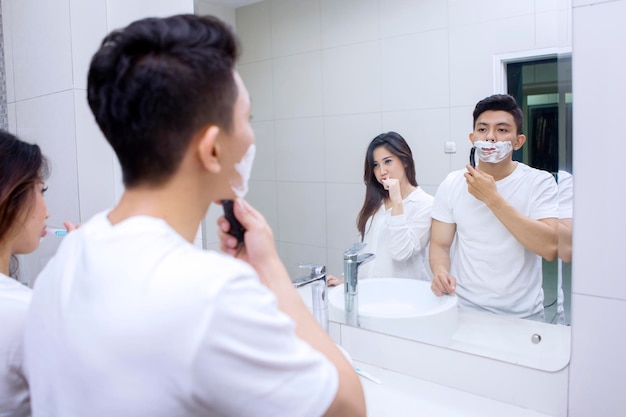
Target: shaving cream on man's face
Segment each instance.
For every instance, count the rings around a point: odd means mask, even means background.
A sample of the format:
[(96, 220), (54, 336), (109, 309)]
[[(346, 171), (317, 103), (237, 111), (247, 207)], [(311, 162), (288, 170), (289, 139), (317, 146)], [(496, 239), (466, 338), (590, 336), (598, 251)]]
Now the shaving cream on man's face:
[(476, 148), (476, 153), (481, 161), (489, 163), (497, 163), (502, 161), (513, 151), (512, 143), (509, 141), (496, 142), (482, 141), (475, 141), (474, 145)]
[(231, 187), (236, 196), (242, 198), (245, 196), (248, 190), (248, 184), (250, 177), (253, 165), (256, 149), (255, 145), (253, 143), (248, 149), (239, 163), (235, 164), (235, 170), (239, 173), (241, 182), (240, 183), (234, 180), (230, 180)]

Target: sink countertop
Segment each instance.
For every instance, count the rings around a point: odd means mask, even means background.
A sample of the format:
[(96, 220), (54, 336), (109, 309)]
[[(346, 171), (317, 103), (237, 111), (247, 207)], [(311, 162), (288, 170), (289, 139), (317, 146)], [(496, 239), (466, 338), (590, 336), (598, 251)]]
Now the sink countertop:
[(369, 373), (383, 382), (379, 384), (360, 376), (366, 399), (368, 417), (420, 417), (424, 416), (435, 417), (549, 417), (549, 415), (526, 409), (465, 392), (415, 378), (361, 362), (355, 361), (354, 365)]

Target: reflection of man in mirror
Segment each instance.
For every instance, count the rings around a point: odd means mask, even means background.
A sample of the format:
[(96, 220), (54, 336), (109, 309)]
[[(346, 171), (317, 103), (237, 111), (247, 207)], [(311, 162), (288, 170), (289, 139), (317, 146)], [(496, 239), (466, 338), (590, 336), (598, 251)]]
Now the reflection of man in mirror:
[(571, 262), (572, 252), (572, 235), (573, 213), (573, 175), (567, 171), (559, 170), (557, 175), (559, 203), (559, 236), (558, 257), (566, 262)]
[(450, 172), (437, 191), (432, 212), (433, 219), (430, 252), (430, 265), (434, 275), (431, 287), (435, 296), (457, 293), (460, 307), (543, 321), (542, 258), (551, 261), (557, 258), (558, 234), (558, 210), (557, 185), (551, 173), (533, 168), (512, 159), (512, 152), (521, 148), (527, 139), (522, 133), (523, 115), (514, 98), (508, 95), (494, 95), (479, 101), (473, 112), (474, 130), (469, 136), (479, 161), (476, 169), (467, 164), (466, 169)]
[(563, 271), (562, 262), (571, 262), (572, 256), (572, 236), (573, 214), (573, 175), (566, 171), (559, 170), (557, 174), (559, 207), (559, 224), (558, 247), (558, 256), (559, 258), (557, 270), (557, 307), (556, 324), (566, 324), (567, 322), (565, 315), (564, 303), (563, 280)]

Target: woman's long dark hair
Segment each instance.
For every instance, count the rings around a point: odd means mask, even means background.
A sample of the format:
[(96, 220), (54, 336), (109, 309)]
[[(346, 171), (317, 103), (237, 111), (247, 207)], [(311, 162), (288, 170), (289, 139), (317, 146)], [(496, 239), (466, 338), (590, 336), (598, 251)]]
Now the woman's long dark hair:
[(382, 146), (383, 147), (401, 160), (405, 168), (405, 174), (410, 184), (416, 187), (418, 186), (416, 179), (415, 166), (411, 149), (403, 137), (398, 133), (391, 131), (392, 132), (383, 133), (374, 138), (369, 145), (366, 154), (364, 166), (364, 182), (366, 186), (366, 193), (364, 202), (357, 218), (357, 228), (361, 235), (361, 241), (364, 237), (366, 224), (369, 218), (374, 215), (386, 198), (388, 198), (388, 193), (377, 180), (374, 173), (373, 158), (374, 150)]
[[(31, 210), (33, 191), (36, 184), (46, 178), (49, 170), (47, 160), (42, 154), (39, 145), (26, 143), (6, 131), (0, 130), (0, 244), (3, 243), (19, 219)], [(10, 271), (11, 275), (16, 271)]]

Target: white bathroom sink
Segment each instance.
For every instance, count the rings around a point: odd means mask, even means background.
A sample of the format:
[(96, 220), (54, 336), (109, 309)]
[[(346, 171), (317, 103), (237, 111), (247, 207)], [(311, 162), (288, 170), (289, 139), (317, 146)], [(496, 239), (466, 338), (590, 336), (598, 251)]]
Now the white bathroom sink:
[[(359, 321), (360, 327), (393, 335), (427, 342), (444, 343), (449, 342), (452, 335), (456, 329), (458, 308), (456, 295), (449, 295), (437, 297), (432, 293), (429, 282), (410, 279), (392, 278), (372, 278), (360, 280), (358, 284)], [(330, 289), (328, 298), (330, 319), (334, 321), (345, 322), (345, 306), (344, 284)]]

